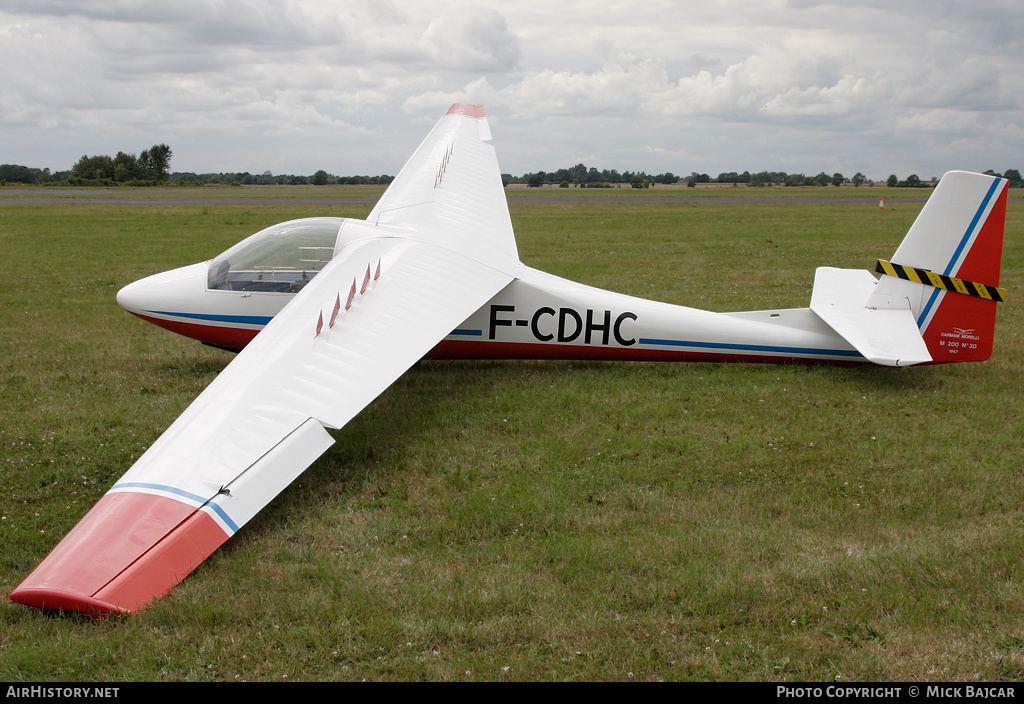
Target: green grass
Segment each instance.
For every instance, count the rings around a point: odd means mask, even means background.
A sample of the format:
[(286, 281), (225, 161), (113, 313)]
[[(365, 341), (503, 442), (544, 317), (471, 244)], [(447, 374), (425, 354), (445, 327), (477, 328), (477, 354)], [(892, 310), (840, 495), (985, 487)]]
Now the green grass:
[[(0, 680), (799, 680), (1017, 680), (1024, 676), (1020, 631), (1024, 586), (1018, 551), (1024, 525), (1022, 425), (1024, 206), (1014, 197), (1009, 208), (1002, 283), (1011, 293), (1000, 309), (994, 358), (984, 364), (903, 369), (831, 366), (532, 362), (426, 362), (408, 373), (336, 436), (336, 444), (272, 504), (166, 597), (137, 615), (98, 622), (0, 602)], [(12, 590), (232, 357), (140, 322), (115, 306), (116, 289), (144, 275), (211, 257), (242, 237), (275, 222), (305, 215), (365, 215), (369, 208), (335, 200), (322, 207), (68, 204), (0, 206), (0, 243), (6, 274), (0, 282), (0, 441), (2, 594)], [(627, 293), (722, 311), (807, 305), (814, 268), (824, 264), (868, 269), (892, 252), (921, 206), (909, 203), (886, 207), (841, 202), (737, 204), (521, 202), (510, 200), (523, 261), (542, 270)]]

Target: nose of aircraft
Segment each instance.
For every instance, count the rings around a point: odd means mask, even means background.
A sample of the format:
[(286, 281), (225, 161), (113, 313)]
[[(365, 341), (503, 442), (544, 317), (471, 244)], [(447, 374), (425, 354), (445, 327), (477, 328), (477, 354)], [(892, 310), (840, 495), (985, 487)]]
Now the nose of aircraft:
[(243, 349), (292, 296), (275, 293), (258, 296), (228, 290), (210, 291), (208, 287), (208, 261), (147, 277), (126, 286), (117, 293), (117, 302), (127, 311), (155, 325), (213, 346), (235, 351)]
[(147, 277), (134, 282), (121, 289), (117, 294), (117, 303), (126, 310), (136, 315), (149, 319), (194, 309), (205, 291), (207, 263), (199, 263)]

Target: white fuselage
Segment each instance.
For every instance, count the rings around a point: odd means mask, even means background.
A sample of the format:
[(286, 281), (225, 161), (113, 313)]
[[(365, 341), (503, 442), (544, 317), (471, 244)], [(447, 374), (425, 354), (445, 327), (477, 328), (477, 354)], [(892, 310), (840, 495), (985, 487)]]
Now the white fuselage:
[[(591, 287), (526, 267), (520, 276), (449, 334), (426, 357), (434, 359), (584, 359), (674, 361), (797, 361), (863, 362), (865, 358), (808, 308), (730, 313), (717, 313), (652, 301)], [(118, 295), (118, 302), (132, 313), (161, 326), (212, 345), (235, 349), (243, 348), (294, 296), (288, 293), (207, 289), (207, 265), (203, 263), (152, 276), (125, 287)]]

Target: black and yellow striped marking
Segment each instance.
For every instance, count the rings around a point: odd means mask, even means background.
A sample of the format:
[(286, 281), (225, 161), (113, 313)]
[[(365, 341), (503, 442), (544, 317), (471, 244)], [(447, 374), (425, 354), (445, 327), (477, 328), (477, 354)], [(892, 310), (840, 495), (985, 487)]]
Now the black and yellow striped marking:
[(938, 274), (925, 269), (915, 268), (892, 263), (885, 260), (878, 260), (876, 266), (876, 272), (946, 290), (957, 292), (962, 294), (1000, 302), (1005, 301), (1007, 294), (1006, 289)]

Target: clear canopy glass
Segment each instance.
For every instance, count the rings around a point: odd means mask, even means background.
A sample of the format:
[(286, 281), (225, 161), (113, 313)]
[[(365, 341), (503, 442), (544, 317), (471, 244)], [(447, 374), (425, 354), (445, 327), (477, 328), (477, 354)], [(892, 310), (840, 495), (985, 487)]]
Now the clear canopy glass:
[(332, 259), (338, 235), (345, 218), (323, 217), (300, 219), (278, 224), (254, 234), (212, 260), (208, 270), (208, 288), (220, 290), (296, 293)]

